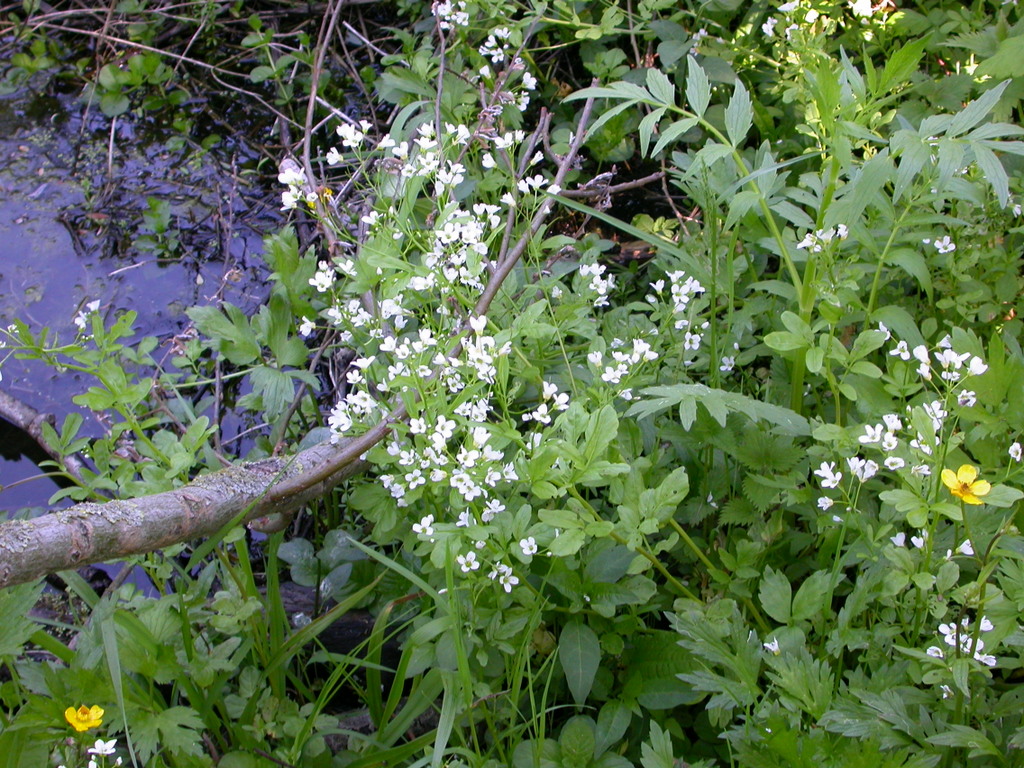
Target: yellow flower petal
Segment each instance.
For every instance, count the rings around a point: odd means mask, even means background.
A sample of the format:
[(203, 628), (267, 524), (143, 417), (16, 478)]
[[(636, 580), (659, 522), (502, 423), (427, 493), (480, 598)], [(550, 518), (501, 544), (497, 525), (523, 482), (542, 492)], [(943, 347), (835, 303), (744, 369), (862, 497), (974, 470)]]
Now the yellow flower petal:
[(941, 479), (944, 485), (951, 490), (958, 489), (959, 487), (959, 482), (956, 474), (950, 469), (943, 469), (941, 473)]
[(957, 480), (961, 483), (967, 485), (973, 484), (977, 477), (977, 469), (971, 465), (965, 464), (959, 468), (956, 474)]

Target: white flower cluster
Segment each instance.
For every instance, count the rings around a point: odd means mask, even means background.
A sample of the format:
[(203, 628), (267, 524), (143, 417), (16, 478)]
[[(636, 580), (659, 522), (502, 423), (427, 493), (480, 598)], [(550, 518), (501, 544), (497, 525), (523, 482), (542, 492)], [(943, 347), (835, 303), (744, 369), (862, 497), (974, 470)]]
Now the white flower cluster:
[[(987, 364), (979, 357), (970, 353), (958, 353), (952, 349), (952, 341), (948, 335), (938, 343), (939, 350), (930, 354), (928, 347), (922, 344), (910, 349), (906, 341), (898, 341), (895, 347), (889, 351), (890, 356), (897, 357), (905, 361), (910, 361), (912, 357), (918, 362), (917, 373), (926, 381), (932, 380), (934, 370), (932, 356), (940, 369), (940, 378), (953, 384), (959, 382), (965, 374), (975, 376), (983, 375), (988, 369)], [(972, 399), (969, 395), (968, 400)]]
[(535, 410), (522, 416), (524, 422), (533, 420), (538, 423), (548, 425), (551, 421), (551, 415), (555, 412), (565, 410), (569, 407), (569, 397), (567, 393), (558, 393), (556, 384), (543, 381), (542, 390), (543, 401), (539, 404)]
[(356, 422), (366, 423), (371, 420), (375, 413), (382, 418), (390, 411), (387, 405), (374, 399), (366, 390), (349, 392), (337, 402), (328, 417), (328, 424), (331, 434), (330, 438), (332, 443), (336, 443), (348, 433)]
[(511, 592), (513, 587), (519, 583), (519, 579), (514, 575), (511, 567), (499, 561), (489, 575), (490, 580), (497, 580), (507, 593)]
[[(994, 667), (997, 662), (996, 656), (982, 653), (986, 643), (979, 637), (975, 642), (968, 618), (964, 617), (959, 624), (953, 623), (939, 625), (938, 630), (945, 644), (958, 650), (958, 655), (965, 654), (970, 654), (978, 661), (990, 667)], [(938, 646), (931, 646), (926, 651), (929, 656), (942, 659), (946, 658), (947, 651)], [(986, 617), (982, 615), (979, 626), (982, 632), (987, 632), (993, 629), (991, 621)]]
[[(366, 134), (373, 127), (368, 121), (362, 120), (356, 125), (344, 122), (337, 126), (336, 133), (342, 140), (342, 146), (351, 149), (360, 149), (366, 139)], [(331, 147), (326, 154), (326, 161), (332, 166), (340, 164), (343, 160), (343, 155), (337, 148)]]
[(795, 246), (799, 249), (808, 249), (813, 253), (821, 252), (826, 246), (830, 242), (834, 239), (845, 240), (848, 236), (848, 230), (846, 225), (840, 224), (837, 227), (819, 230), (807, 233), (801, 241)]
[(435, 2), (432, 9), (433, 13), (438, 20), (438, 25), (441, 30), (448, 30), (457, 26), (468, 26), (469, 22), (469, 15), (466, 9), (468, 4), (463, 0), (458, 0), (456, 3), (451, 0), (446, 0), (443, 2)]
[(281, 210), (288, 210), (296, 208), (299, 202), (304, 201), (310, 206), (315, 205), (317, 197), (304, 172), (294, 160), (286, 159), (280, 164), (278, 182), (288, 187), (282, 194), (282, 205)]
[(426, 274), (414, 277), (409, 286), (418, 291), (433, 289), (437, 284), (437, 279), (442, 278), (452, 285), (458, 283), (477, 290), (483, 290), (481, 277), (485, 271), (488, 248), (485, 238), (488, 231), (497, 228), (501, 221), (497, 214), (500, 208), (494, 205), (476, 204), (472, 213), (455, 206), (437, 218), (431, 250), (425, 253), (423, 259)]
[[(666, 273), (670, 280), (670, 294), (674, 313), (677, 317), (675, 324), (676, 331), (689, 328), (691, 324), (686, 314), (693, 298), (704, 293), (705, 289), (699, 281), (681, 271)], [(664, 284), (659, 280), (651, 285), (660, 294)], [(701, 339), (698, 334), (695, 345), (689, 346), (691, 340), (686, 339), (687, 348), (696, 349)]]
[[(809, 26), (813, 24), (820, 18), (820, 14), (816, 9), (802, 8), (797, 0), (792, 0), (779, 6), (778, 11), (783, 15), (783, 19), (774, 16), (770, 17), (761, 25), (761, 29), (766, 38), (774, 38), (777, 25), (783, 20), (791, 22), (784, 28), (784, 38), (791, 41), (793, 33), (800, 29), (799, 21)], [(861, 5), (868, 0), (855, 0)]]
[(579, 264), (579, 271), (580, 277), (591, 278), (587, 288), (597, 294), (593, 303), (593, 307), (604, 307), (609, 305), (608, 295), (615, 283), (614, 275), (608, 274), (605, 265), (596, 264)]
[(480, 55), (491, 60), (493, 64), (499, 64), (505, 61), (507, 52), (510, 45), (509, 40), (511, 36), (511, 30), (507, 27), (500, 27), (493, 30), (488, 36), (484, 44), (479, 47), (478, 51)]
[(634, 372), (643, 362), (652, 361), (659, 357), (658, 353), (654, 351), (649, 343), (642, 339), (633, 339), (631, 350), (627, 352), (614, 348), (610, 352), (614, 365), (605, 365), (604, 355), (600, 351), (596, 350), (588, 354), (588, 360), (594, 367), (599, 369), (603, 368), (600, 379), (611, 384), (618, 384)]
[(73, 320), (76, 327), (81, 331), (85, 331), (89, 323), (89, 318), (93, 313), (97, 312), (100, 306), (100, 300), (94, 300), (86, 303), (82, 309), (77, 314)]
[[(479, 519), (486, 524), (506, 508), (501, 502), (490, 497), (491, 492), (499, 483), (517, 480), (518, 476), (512, 464), (504, 461), (504, 454), (489, 444), (491, 433), (481, 425), (471, 426), (463, 443), (452, 456), (449, 445), (457, 436), (457, 423), (440, 414), (431, 428), (423, 417), (411, 420), (410, 431), (413, 435), (424, 435), (428, 444), (419, 449), (407, 448), (396, 442), (389, 445), (387, 452), (396, 458), (400, 473), (380, 476), (381, 482), (400, 507), (409, 505), (408, 494), (429, 480), (433, 485), (446, 484), (462, 497), (467, 504), (479, 499), (484, 505)], [(460, 514), (458, 526), (468, 526), (473, 522), (471, 514), (467, 508)], [(433, 517), (425, 524), (421, 521), (421, 529), (413, 527), (414, 532), (428, 536), (433, 535), (433, 530), (425, 531), (433, 521)]]

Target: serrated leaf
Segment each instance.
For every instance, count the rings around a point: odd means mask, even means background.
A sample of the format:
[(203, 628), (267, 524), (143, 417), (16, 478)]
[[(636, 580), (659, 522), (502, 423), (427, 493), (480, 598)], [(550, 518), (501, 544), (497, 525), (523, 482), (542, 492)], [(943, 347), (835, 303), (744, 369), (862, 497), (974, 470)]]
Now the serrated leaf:
[(719, 526), (731, 525), (748, 526), (760, 521), (762, 517), (755, 509), (748, 499), (742, 496), (736, 496), (729, 500), (723, 507), (718, 517)]
[(662, 107), (655, 110), (644, 117), (638, 128), (640, 144), (641, 154), (647, 156), (651, 138), (655, 129), (665, 112), (666, 108)]
[(693, 56), (687, 56), (687, 75), (685, 91), (687, 101), (692, 111), (698, 116), (703, 117), (710, 103), (711, 90), (710, 83), (704, 71)]
[(1011, 81), (1006, 80), (983, 94), (977, 99), (971, 102), (962, 110), (953, 117), (946, 132), (947, 136), (951, 138), (959, 136), (970, 130), (980, 123), (994, 107)]
[(661, 152), (669, 143), (673, 142), (692, 129), (698, 124), (699, 120), (693, 116), (672, 122), (661, 134), (651, 153), (654, 156)]
[(662, 729), (656, 722), (652, 721), (649, 741), (642, 742), (641, 749), (641, 762), (642, 768), (674, 768), (675, 764), (674, 754), (671, 737), (667, 731)]
[(29, 613), (38, 601), (43, 585), (42, 581), (0, 589), (0, 616), (4, 617), (0, 625), (0, 657), (12, 658), (21, 656), (25, 645), (37, 628), (34, 622), (28, 618)]
[(596, 634), (577, 618), (566, 625), (559, 638), (558, 655), (559, 662), (562, 667), (570, 691), (576, 704), (580, 705), (584, 704), (592, 688), (600, 660), (600, 645)]
[(753, 474), (746, 474), (743, 480), (743, 490), (746, 497), (760, 513), (766, 512), (775, 502), (779, 494), (779, 490), (768, 483), (765, 479)]
[(646, 81), (647, 89), (654, 98), (662, 104), (669, 106), (675, 106), (675, 86), (671, 81), (663, 72), (656, 68), (651, 68), (647, 70)]
[(741, 81), (737, 80), (732, 97), (725, 111), (725, 118), (727, 134), (733, 146), (738, 148), (745, 138), (752, 125), (753, 112), (749, 95)]
[(885, 66), (878, 80), (877, 89), (872, 91), (875, 96), (880, 96), (890, 93), (895, 88), (906, 83), (915, 72), (926, 47), (931, 40), (929, 35), (907, 43), (887, 57)]
[(1009, 197), (1008, 176), (1001, 162), (991, 150), (979, 143), (973, 143), (972, 148), (975, 155), (975, 160), (979, 169), (992, 188), (998, 199), (1001, 207), (1006, 207)]

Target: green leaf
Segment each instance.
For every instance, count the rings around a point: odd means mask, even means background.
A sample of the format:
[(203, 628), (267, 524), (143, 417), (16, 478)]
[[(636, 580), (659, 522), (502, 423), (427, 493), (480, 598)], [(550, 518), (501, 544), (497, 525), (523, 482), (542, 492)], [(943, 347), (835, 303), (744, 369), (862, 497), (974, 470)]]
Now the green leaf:
[(559, 639), (558, 658), (564, 672), (569, 689), (577, 705), (584, 704), (592, 688), (600, 660), (600, 645), (596, 634), (578, 619), (574, 619), (563, 628)]
[(629, 708), (622, 702), (618, 700), (610, 700), (603, 705), (598, 716), (597, 723), (595, 747), (595, 755), (600, 756), (619, 741), (626, 731), (632, 719), (632, 714)]
[(802, 583), (792, 601), (792, 621), (797, 622), (807, 620), (830, 611), (831, 601), (834, 585), (831, 573), (827, 571), (817, 571)]
[(790, 409), (768, 403), (764, 403), (742, 394), (712, 388), (699, 384), (675, 384), (677, 385), (649, 387), (640, 391), (646, 398), (633, 404), (627, 412), (627, 416), (649, 417), (678, 405), (688, 413), (695, 415), (696, 403), (700, 403), (711, 412), (708, 403), (715, 402), (716, 411), (720, 404), (732, 412), (741, 413), (754, 421), (766, 421), (776, 426), (784, 433), (794, 435), (809, 435), (811, 430), (807, 420)]
[(654, 110), (643, 118), (638, 128), (639, 134), (641, 154), (647, 156), (652, 134), (665, 112), (666, 108), (662, 107)]
[(886, 258), (886, 262), (899, 267), (916, 280), (931, 301), (933, 290), (931, 275), (926, 259), (919, 251), (911, 248), (899, 247), (892, 250)]
[(0, 625), (0, 657), (14, 658), (22, 655), (23, 647), (38, 627), (27, 617), (38, 601), (44, 583), (39, 582), (9, 587), (0, 591), (0, 616), (4, 617)]
[(203, 721), (193, 708), (181, 706), (174, 706), (155, 713), (150, 713), (142, 709), (135, 710), (132, 719), (140, 751), (146, 750), (153, 755), (158, 748), (162, 747), (177, 755), (199, 756), (202, 752), (202, 741), (200, 733), (203, 728)]
[(993, 485), (990, 491), (986, 496), (982, 497), (982, 501), (986, 504), (1001, 508), (1007, 508), (1011, 507), (1024, 496), (1024, 492), (1003, 484)]
[(962, 110), (953, 117), (946, 132), (946, 136), (952, 138), (962, 135), (980, 123), (994, 107), (1011, 81), (1005, 79), (1002, 83), (987, 91), (977, 99), (971, 102)]
[(927, 46), (931, 40), (930, 34), (903, 45), (900, 49), (888, 55), (885, 66), (877, 83), (877, 88), (872, 89), (874, 96), (882, 96), (890, 93), (893, 89), (906, 83), (915, 72)]
[(1006, 207), (1009, 197), (1008, 176), (1001, 162), (991, 150), (979, 143), (972, 143), (972, 147), (978, 167), (992, 188), (1001, 206)]
[(928, 742), (938, 745), (952, 747), (959, 747), (971, 749), (967, 756), (975, 758), (985, 755), (990, 755), (1002, 759), (1005, 754), (981, 732), (968, 726), (953, 724), (947, 724), (944, 731), (926, 738)]
[(653, 97), (661, 103), (667, 106), (675, 106), (675, 86), (667, 76), (657, 68), (651, 68), (647, 70), (646, 79), (647, 89)]
[(652, 721), (649, 740), (642, 743), (641, 748), (641, 768), (673, 768), (676, 764), (671, 737), (667, 730), (663, 730), (656, 722)]
[(229, 303), (224, 303), (224, 313), (212, 306), (194, 307), (187, 309), (186, 313), (196, 326), (199, 331), (215, 342), (219, 350), (230, 363), (237, 365), (247, 365), (260, 358), (260, 346), (247, 319), (240, 309)]
[(687, 101), (692, 111), (699, 117), (703, 117), (709, 105), (711, 93), (710, 83), (705, 72), (692, 56), (687, 56), (687, 77), (685, 91)]
[(788, 624), (791, 617), (792, 588), (787, 578), (780, 572), (768, 566), (761, 581), (758, 596), (762, 606), (767, 614), (780, 624)]
[(745, 138), (752, 125), (753, 112), (749, 95), (741, 81), (737, 79), (732, 98), (725, 111), (725, 117), (727, 134), (733, 146), (738, 148)]
[(659, 139), (651, 153), (654, 157), (659, 153), (670, 143), (675, 141), (681, 136), (694, 128), (699, 122), (698, 118), (694, 117), (688, 117), (676, 121), (670, 124), (661, 134)]
[(1024, 35), (1018, 35), (1001, 40), (995, 53), (985, 59), (979, 64), (974, 73), (976, 77), (986, 76), (995, 79), (1024, 77)]
[(294, 397), (294, 381), (289, 373), (269, 366), (259, 365), (251, 371), (251, 379), (254, 391), (262, 396), (262, 403), (268, 420), (273, 421), (285, 411)]
[(766, 346), (776, 351), (783, 352), (805, 349), (810, 346), (809, 342), (800, 336), (789, 332), (773, 332), (766, 335), (763, 339)]
[(589, 717), (583, 716), (576, 716), (568, 721), (563, 727), (559, 739), (561, 749), (562, 765), (566, 768), (588, 768), (595, 754), (595, 725)]

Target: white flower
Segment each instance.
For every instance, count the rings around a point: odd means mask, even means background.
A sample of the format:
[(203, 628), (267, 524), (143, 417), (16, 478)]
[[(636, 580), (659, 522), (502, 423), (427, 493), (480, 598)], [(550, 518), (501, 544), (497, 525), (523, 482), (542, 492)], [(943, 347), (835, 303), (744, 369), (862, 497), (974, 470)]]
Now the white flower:
[(902, 422), (896, 414), (885, 414), (882, 418), (889, 431), (894, 432), (903, 428)]
[(980, 375), (984, 373), (988, 370), (988, 365), (979, 357), (973, 356), (968, 366), (969, 372), (973, 375)]
[(87, 750), (88, 754), (105, 756), (109, 756), (115, 754), (116, 739), (105, 742), (99, 738), (95, 743), (95, 745)]
[(79, 329), (84, 331), (88, 323), (88, 315), (97, 311), (100, 305), (100, 300), (95, 300), (85, 304), (84, 309), (78, 313), (74, 319), (74, 323)]
[(835, 463), (822, 462), (819, 469), (814, 471), (814, 474), (822, 478), (821, 484), (823, 488), (834, 488), (838, 486), (842, 478), (842, 472), (835, 472), (836, 467)]
[[(957, 548), (956, 552), (968, 556), (973, 556), (975, 553), (970, 539), (965, 539)], [(982, 629), (984, 629), (984, 622), (987, 619), (983, 619)]]
[(850, 0), (850, 8), (854, 16), (861, 17), (870, 17), (873, 12), (872, 0)]
[(764, 649), (770, 652), (775, 655), (779, 655), (781, 652), (779, 643), (776, 637), (773, 636), (771, 640), (763, 643)]
[(519, 541), (519, 545), (524, 555), (529, 556), (535, 555), (538, 551), (538, 547), (534, 538), (535, 537), (530, 536)]
[(964, 390), (958, 394), (958, 404), (963, 407), (971, 407), (975, 405), (977, 401), (976, 392), (969, 390)]
[(305, 338), (311, 335), (315, 329), (315, 322), (304, 316), (303, 316), (298, 331), (300, 335)]
[(1015, 442), (1009, 447), (1008, 452), (1009, 456), (1015, 461), (1020, 462), (1024, 453), (1020, 442)]
[(909, 360), (911, 355), (908, 345), (906, 341), (899, 341), (896, 346), (888, 353), (892, 356), (897, 356), (904, 360)]
[(831, 498), (824, 496), (818, 498), (817, 505), (822, 511), (826, 511), (833, 506), (834, 502)]
[(885, 467), (891, 471), (895, 471), (904, 467), (906, 462), (902, 458), (891, 456), (886, 458), (883, 463)]
[(911, 543), (915, 548), (919, 549), (923, 549), (926, 541), (928, 537), (927, 531), (921, 530), (920, 532), (920, 536), (911, 536)]
[(877, 463), (871, 460), (865, 460), (857, 456), (847, 458), (848, 466), (853, 474), (857, 477), (860, 482), (865, 482), (876, 474), (879, 468)]
[(905, 547), (906, 537), (905, 533), (899, 532), (894, 537), (890, 537), (890, 541), (897, 547)]
[(774, 29), (778, 22), (777, 17), (771, 17), (761, 25), (762, 31), (766, 37), (770, 38), (774, 36)]
[(952, 252), (956, 250), (956, 245), (951, 240), (948, 235), (934, 241), (934, 246), (940, 254), (944, 254)]
[(460, 555), (456, 557), (456, 559), (463, 573), (467, 573), (479, 569), (480, 565), (475, 552), (471, 551), (465, 555)]
[(420, 535), (429, 536), (433, 535), (434, 531), (432, 524), (434, 521), (433, 515), (427, 515), (421, 519), (419, 523), (412, 525), (412, 531)]
[(882, 439), (884, 427), (881, 423), (876, 425), (864, 425), (865, 434), (858, 438), (859, 442), (863, 444), (879, 443)]

